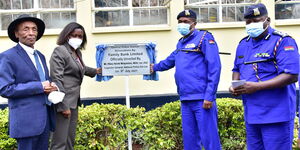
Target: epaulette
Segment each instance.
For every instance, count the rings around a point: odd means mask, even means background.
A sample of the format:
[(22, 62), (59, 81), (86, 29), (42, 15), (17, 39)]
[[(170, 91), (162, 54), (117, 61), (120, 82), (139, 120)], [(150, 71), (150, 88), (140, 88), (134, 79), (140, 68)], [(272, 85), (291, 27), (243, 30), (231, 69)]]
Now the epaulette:
[(281, 32), (276, 30), (275, 31), (274, 29), (273, 34), (278, 35), (282, 37), (287, 37), (290, 36), (286, 33)]
[(200, 29), (199, 30), (199, 31), (203, 31), (208, 33), (211, 34), (212, 34), (212, 33), (206, 30)]
[(242, 39), (241, 39), (239, 43), (240, 43), (244, 40), (246, 39), (247, 43), (250, 39), (250, 36), (249, 35), (247, 36)]
[(268, 35), (263, 39), (268, 40), (269, 39), (271, 35), (268, 33)]

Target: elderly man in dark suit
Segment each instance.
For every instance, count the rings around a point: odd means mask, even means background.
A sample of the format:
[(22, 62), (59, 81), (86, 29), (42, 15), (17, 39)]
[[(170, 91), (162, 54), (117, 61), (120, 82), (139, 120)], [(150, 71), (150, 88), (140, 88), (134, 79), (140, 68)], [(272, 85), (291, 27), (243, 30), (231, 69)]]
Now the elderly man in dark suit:
[(51, 92), (57, 90), (57, 88), (54, 84), (50, 82), (49, 74), (44, 55), (37, 51), (34, 47), (35, 42), (41, 38), (45, 29), (45, 25), (43, 21), (37, 18), (26, 15), (20, 15), (17, 19), (10, 23), (8, 30), (8, 35), (10, 39), (18, 44), (4, 52), (0, 53), (0, 66), (1, 70), (0, 79), (0, 95), (8, 99), (9, 115), (9, 131), (10, 137), (15, 138), (17, 141), (19, 150), (47, 150), (48, 148), (49, 131), (54, 129), (54, 115), (55, 115), (52, 104), (48, 100), (47, 95)]

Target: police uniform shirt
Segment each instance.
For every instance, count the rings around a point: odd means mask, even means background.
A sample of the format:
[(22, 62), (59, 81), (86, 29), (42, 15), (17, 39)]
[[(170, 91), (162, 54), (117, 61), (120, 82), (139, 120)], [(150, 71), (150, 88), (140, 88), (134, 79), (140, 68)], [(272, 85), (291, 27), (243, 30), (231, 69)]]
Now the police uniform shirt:
[[(267, 36), (258, 41), (256, 41), (248, 37), (244, 38), (237, 47), (236, 58), (235, 57), (233, 72), (239, 72), (241, 80), (256, 82), (269, 80), (277, 76), (282, 73), (293, 74), (298, 74), (299, 70), (299, 59), (298, 48), (294, 39), (288, 36), (284, 37), (284, 34), (279, 35), (277, 31), (269, 27)], [(270, 123), (288, 121), (294, 118), (295, 114), (296, 95), (295, 88), (295, 84), (290, 84), (290, 85), (280, 88), (265, 90), (261, 90), (251, 94), (244, 94), (242, 95), (245, 112), (245, 120), (250, 124)], [(282, 36), (282, 40), (277, 47), (275, 54), (274, 51), (276, 45)], [(244, 64), (248, 62), (258, 62), (256, 63)], [(262, 60), (269, 60), (260, 62)]]
[(198, 100), (203, 99), (211, 101), (215, 100), (220, 75), (221, 65), (218, 51), (218, 47), (213, 37), (209, 32), (202, 30), (194, 30), (191, 35), (185, 38), (181, 38), (177, 43), (176, 50), (172, 52), (170, 56), (160, 62), (153, 67), (154, 71), (164, 71), (176, 66), (175, 78), (177, 87), (177, 91), (180, 97), (180, 100)]

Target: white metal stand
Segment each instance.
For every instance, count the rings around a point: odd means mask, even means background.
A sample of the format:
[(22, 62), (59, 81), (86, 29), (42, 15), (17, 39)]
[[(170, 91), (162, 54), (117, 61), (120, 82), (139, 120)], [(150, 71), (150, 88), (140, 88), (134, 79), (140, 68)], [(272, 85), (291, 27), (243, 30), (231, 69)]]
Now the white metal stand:
[[(129, 76), (127, 76), (129, 75), (125, 76), (125, 83), (126, 97), (126, 104), (127, 108), (130, 108), (130, 102), (129, 87)], [(131, 131), (128, 131), (128, 150), (132, 150), (132, 138)]]

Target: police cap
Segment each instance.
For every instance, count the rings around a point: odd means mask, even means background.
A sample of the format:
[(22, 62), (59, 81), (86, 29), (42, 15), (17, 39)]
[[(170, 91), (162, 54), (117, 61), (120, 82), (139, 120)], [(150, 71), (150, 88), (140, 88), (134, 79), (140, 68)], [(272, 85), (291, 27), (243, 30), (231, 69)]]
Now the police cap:
[(191, 10), (185, 10), (181, 12), (180, 12), (177, 17), (177, 21), (180, 17), (186, 17), (190, 18), (197, 19), (197, 16), (195, 12)]
[(257, 3), (259, 4), (252, 5), (248, 7), (244, 14), (244, 19), (248, 19), (255, 18), (267, 15), (268, 13), (265, 5), (261, 3)]

